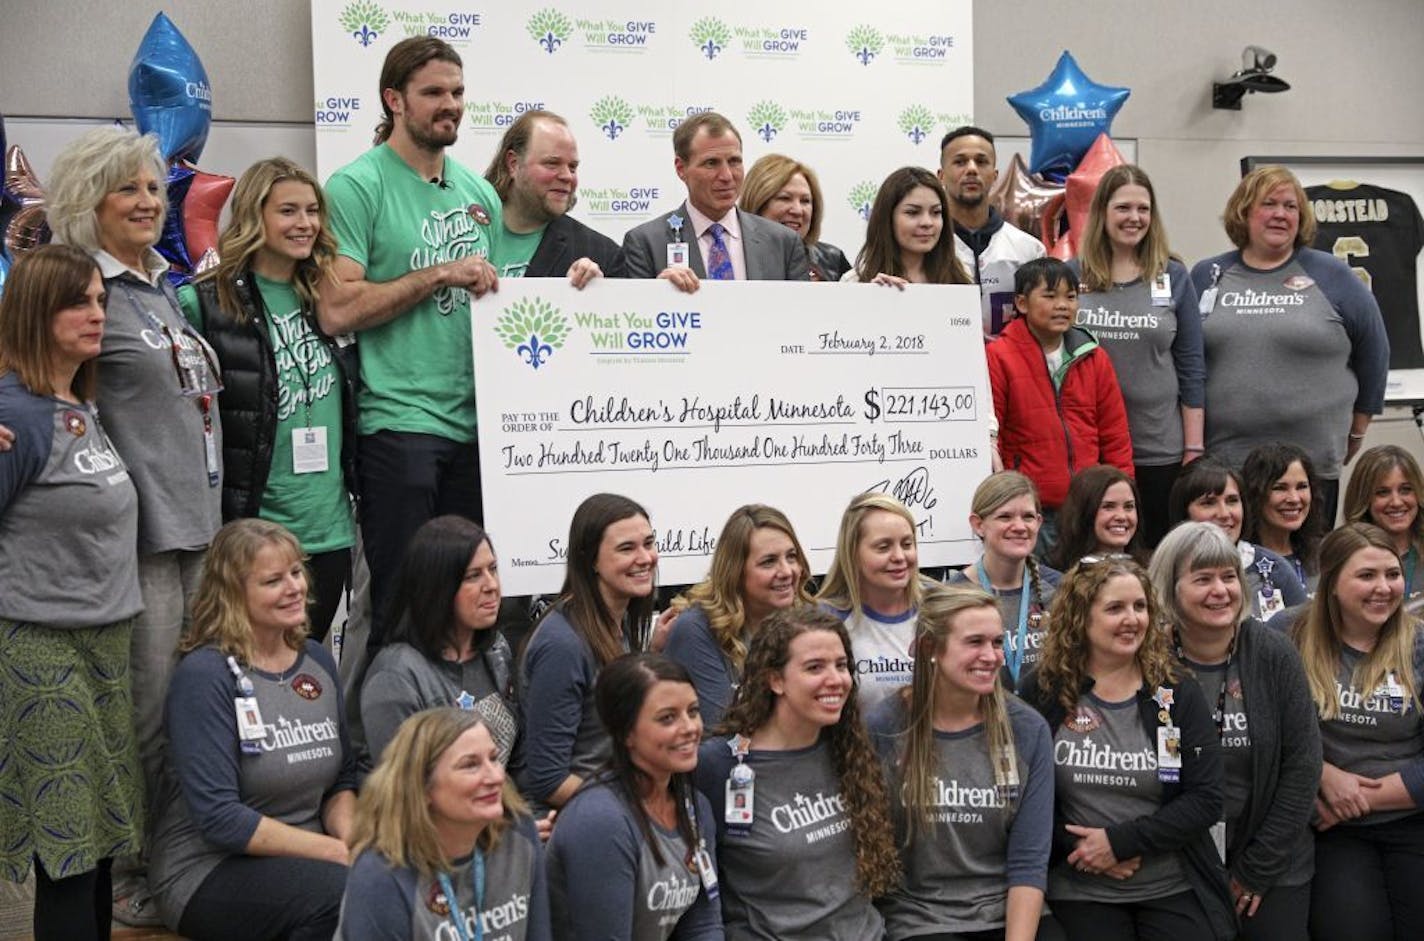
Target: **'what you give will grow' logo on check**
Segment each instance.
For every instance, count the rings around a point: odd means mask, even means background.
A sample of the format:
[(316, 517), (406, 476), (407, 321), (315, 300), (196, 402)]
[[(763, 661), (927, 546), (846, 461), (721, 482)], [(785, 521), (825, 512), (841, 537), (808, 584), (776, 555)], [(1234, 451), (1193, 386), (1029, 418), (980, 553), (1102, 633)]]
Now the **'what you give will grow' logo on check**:
[(527, 364), (537, 371), (562, 346), (570, 332), (570, 324), (557, 307), (541, 299), (521, 299), (506, 308), (494, 324), (494, 330), (507, 348), (514, 351)]

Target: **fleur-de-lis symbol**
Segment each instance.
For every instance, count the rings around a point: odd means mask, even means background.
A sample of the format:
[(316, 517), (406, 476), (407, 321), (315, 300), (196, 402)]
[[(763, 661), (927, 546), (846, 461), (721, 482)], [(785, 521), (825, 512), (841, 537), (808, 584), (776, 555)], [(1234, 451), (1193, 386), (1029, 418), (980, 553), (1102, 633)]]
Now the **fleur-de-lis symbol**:
[(553, 54), (558, 47), (562, 45), (562, 40), (551, 31), (539, 40), (539, 44), (546, 49), (549, 54)]
[(777, 129), (768, 122), (758, 129), (757, 133), (768, 143), (777, 135)]
[(917, 145), (923, 141), (927, 135), (925, 131), (918, 125), (914, 125), (908, 133), (911, 140)]
[(859, 205), (856, 213), (864, 220), (868, 221), (872, 203), (866, 202)]
[(860, 61), (862, 65), (868, 65), (871, 60), (875, 58), (875, 53), (867, 47), (863, 46), (856, 54), (856, 58)]
[(548, 344), (542, 343), (537, 335), (531, 334), (528, 342), (517, 347), (516, 352), (520, 354), (522, 360), (537, 370), (543, 364), (547, 361), (553, 350)]
[(375, 31), (371, 30), (368, 25), (362, 24), (361, 29), (352, 33), (354, 37), (364, 46), (368, 46), (380, 35)]
[(709, 38), (700, 48), (709, 60), (714, 59), (718, 53), (722, 50), (722, 46), (716, 43), (715, 39)]
[(609, 122), (601, 127), (610, 139), (615, 139), (625, 128), (618, 122), (616, 118), (610, 118)]

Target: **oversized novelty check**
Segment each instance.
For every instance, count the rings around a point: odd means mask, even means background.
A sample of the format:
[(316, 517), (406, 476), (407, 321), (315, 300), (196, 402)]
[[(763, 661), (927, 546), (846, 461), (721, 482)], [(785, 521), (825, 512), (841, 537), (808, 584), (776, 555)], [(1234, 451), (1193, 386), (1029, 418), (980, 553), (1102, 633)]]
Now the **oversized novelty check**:
[(719, 532), (731, 511), (748, 502), (773, 505), (788, 515), (816, 574), (831, 563), (841, 513), (852, 496), (869, 489), (890, 492), (916, 516), (920, 566), (967, 564), (978, 550), (967, 521), (971, 491), (990, 470), (988, 423), (992, 415), (977, 287), (914, 285), (903, 291), (874, 285), (820, 285), (778, 282), (704, 282), (697, 294), (681, 294), (665, 281), (600, 280), (579, 292), (558, 279), (505, 279), (497, 292), (471, 305), (485, 523), (497, 549), (504, 592), (513, 595), (558, 591), (562, 582), (570, 519), (581, 500), (599, 491), (624, 494), (646, 507), (659, 542), (661, 584), (691, 583), (705, 577)]

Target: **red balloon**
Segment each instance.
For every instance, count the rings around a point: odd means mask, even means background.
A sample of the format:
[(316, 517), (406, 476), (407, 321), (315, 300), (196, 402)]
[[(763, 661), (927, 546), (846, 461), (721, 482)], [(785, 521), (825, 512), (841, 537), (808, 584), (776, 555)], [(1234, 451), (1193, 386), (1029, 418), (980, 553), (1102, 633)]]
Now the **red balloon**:
[(222, 209), (236, 182), (235, 178), (194, 170), (194, 174), (182, 207), (185, 242), (190, 257), (197, 259), (211, 251), (216, 251), (218, 240), (218, 225)]
[(1087, 218), (1093, 195), (1101, 178), (1109, 169), (1127, 162), (1105, 132), (1097, 137), (1066, 182), (1063, 203), (1068, 222), (1068, 230), (1060, 236), (1056, 217), (1051, 221), (1045, 216), (1042, 234), (1050, 256), (1066, 260), (1077, 254), (1079, 235), (1086, 226)]
[(14, 259), (48, 241), (50, 235), (46, 217), (44, 191), (27, 158), (18, 145), (12, 145), (5, 154), (4, 191), (9, 200), (19, 207), (7, 218), (3, 227), (3, 246)]

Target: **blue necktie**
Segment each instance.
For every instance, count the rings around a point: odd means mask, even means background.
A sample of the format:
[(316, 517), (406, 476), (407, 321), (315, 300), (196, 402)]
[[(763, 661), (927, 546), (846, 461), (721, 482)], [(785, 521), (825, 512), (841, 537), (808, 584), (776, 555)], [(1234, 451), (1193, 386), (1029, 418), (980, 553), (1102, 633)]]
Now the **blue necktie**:
[(734, 280), (735, 276), (728, 249), (723, 239), (724, 227), (719, 223), (713, 222), (708, 229), (712, 237), (712, 243), (707, 262), (708, 277), (715, 280)]

